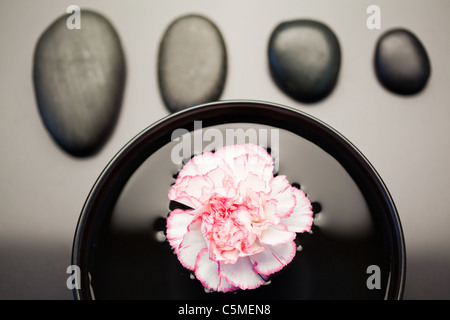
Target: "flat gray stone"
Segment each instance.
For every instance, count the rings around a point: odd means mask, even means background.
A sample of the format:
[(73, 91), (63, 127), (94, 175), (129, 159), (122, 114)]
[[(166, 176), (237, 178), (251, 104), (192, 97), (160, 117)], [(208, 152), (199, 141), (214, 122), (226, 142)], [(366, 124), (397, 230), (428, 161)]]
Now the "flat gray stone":
[(69, 29), (66, 23), (70, 14), (62, 16), (58, 19), (45, 30), (39, 39), (35, 49), (33, 73), (34, 85), (38, 108), (44, 124), (53, 138), (59, 146), (73, 156), (86, 156), (91, 155), (98, 151), (107, 140), (115, 125), (121, 107), (126, 71), (125, 60), (119, 37), (114, 28), (104, 17), (94, 12), (81, 10), (81, 29)]
[(222, 36), (216, 25), (205, 17), (198, 15), (185, 15), (172, 22), (165, 31), (160, 44), (158, 59), (158, 78), (161, 95), (166, 106), (171, 112), (176, 112), (195, 105), (218, 100), (224, 88), (227, 71), (227, 57), (225, 44)]
[(331, 93), (335, 86), (340, 68), (341, 60), (341, 55), (340, 46), (337, 38), (331, 29), (322, 23), (314, 20), (295, 20), (281, 23), (274, 30), (270, 38), (268, 48), (268, 55), (270, 71), (273, 79), (280, 89), (295, 100), (305, 103), (313, 103), (322, 100)]
[(429, 78), (431, 70), (430, 62), (428, 56), (424, 47), (418, 38), (410, 31), (403, 29), (393, 29), (384, 33), (377, 42), (375, 54), (375, 68), (377, 77), (381, 84), (387, 89), (392, 92), (403, 95), (411, 95), (420, 92), (425, 86)]

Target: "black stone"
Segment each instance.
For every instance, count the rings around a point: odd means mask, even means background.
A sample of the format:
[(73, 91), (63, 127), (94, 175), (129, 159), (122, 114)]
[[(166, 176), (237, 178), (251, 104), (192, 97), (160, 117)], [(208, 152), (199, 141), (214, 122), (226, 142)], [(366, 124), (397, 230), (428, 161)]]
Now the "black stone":
[(126, 72), (124, 55), (118, 35), (112, 25), (102, 16), (94, 12), (82, 10), (80, 15), (81, 29), (68, 29), (67, 20), (70, 15), (65, 15), (59, 18), (44, 31), (39, 40), (35, 49), (33, 75), (34, 85), (38, 108), (43, 121), (46, 127), (59, 146), (73, 156), (87, 156), (96, 153), (107, 140), (115, 125), (121, 106)]
[(375, 54), (375, 68), (376, 74), (381, 84), (387, 89), (395, 93), (405, 95), (411, 95), (419, 92), (425, 87), (431, 72), (430, 62), (428, 56), (424, 47), (420, 41), (414, 34), (407, 30), (403, 29), (394, 29), (383, 34), (377, 42)]
[(205, 17), (198, 15), (186, 15), (177, 19), (169, 25), (162, 38), (159, 49), (158, 64), (158, 76), (160, 91), (165, 104), (172, 113), (195, 105), (218, 100), (224, 88), (227, 71), (227, 57), (225, 43), (219, 30), (215, 24)]
[(154, 221), (153, 224), (153, 228), (158, 231), (164, 231), (166, 230), (166, 226), (167, 222), (166, 223), (166, 218), (161, 217), (157, 217)]
[(321, 204), (318, 202), (312, 202), (311, 204), (313, 213), (316, 214), (321, 212), (322, 208)]
[(299, 189), (301, 189), (301, 185), (299, 183), (295, 182), (290, 185), (293, 187)]
[(269, 65), (272, 77), (281, 90), (296, 100), (305, 103), (313, 103), (321, 100), (330, 94), (336, 84), (340, 68), (341, 60), (341, 53), (338, 39), (330, 28), (320, 22), (311, 20), (293, 20), (295, 21), (284, 22), (278, 25), (274, 30), (270, 38), (268, 48)]

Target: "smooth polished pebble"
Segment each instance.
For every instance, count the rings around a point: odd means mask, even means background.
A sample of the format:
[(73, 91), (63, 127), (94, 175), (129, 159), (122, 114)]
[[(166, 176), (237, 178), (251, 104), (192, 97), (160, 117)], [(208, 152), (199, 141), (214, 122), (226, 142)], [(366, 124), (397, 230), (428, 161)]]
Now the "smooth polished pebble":
[(103, 16), (92, 11), (82, 10), (80, 17), (80, 29), (69, 29), (67, 25), (68, 14), (60, 17), (45, 30), (39, 39), (34, 54), (33, 76), (35, 92), (38, 108), (44, 124), (50, 134), (60, 147), (68, 153), (77, 157), (89, 156), (99, 151), (110, 135), (116, 123), (121, 106), (126, 74), (125, 58), (119, 37), (111, 23)]
[(172, 112), (176, 112), (192, 106), (218, 100), (224, 88), (227, 72), (227, 55), (224, 40), (217, 26), (205, 16), (191, 14), (178, 18), (169, 25), (162, 38), (159, 49), (158, 62), (158, 78), (161, 95), (166, 106)]
[(329, 95), (335, 87), (337, 81), (341, 63), (341, 51), (338, 39), (332, 30), (327, 26), (320, 22), (312, 20), (295, 20), (281, 23), (275, 28), (270, 37), (268, 48), (268, 57), (271, 74), (273, 79), (280, 89), (295, 100), (305, 103), (312, 103), (320, 101)]
[(418, 38), (410, 31), (403, 29), (393, 29), (383, 34), (379, 39), (376, 46), (375, 55), (375, 69), (377, 77), (381, 84), (387, 89), (392, 92), (403, 95), (411, 95), (420, 92), (427, 84), (431, 71), (430, 62), (426, 50)]

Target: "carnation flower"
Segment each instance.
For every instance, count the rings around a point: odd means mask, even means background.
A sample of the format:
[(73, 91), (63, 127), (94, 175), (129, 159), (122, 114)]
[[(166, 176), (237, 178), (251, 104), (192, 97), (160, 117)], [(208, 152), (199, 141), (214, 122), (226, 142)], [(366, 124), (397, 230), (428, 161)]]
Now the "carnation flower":
[(198, 280), (209, 290), (225, 292), (240, 289), (254, 289), (264, 284), (268, 276), (278, 271), (291, 262), (296, 253), (295, 237), (297, 233), (309, 231), (313, 222), (311, 202), (301, 190), (291, 186), (286, 176), (273, 176), (274, 161), (264, 148), (253, 144), (226, 146), (214, 152), (207, 152), (194, 157), (183, 166), (169, 192), (169, 199), (189, 207), (189, 209), (174, 209), (167, 219), (167, 238), (182, 265), (193, 272)]

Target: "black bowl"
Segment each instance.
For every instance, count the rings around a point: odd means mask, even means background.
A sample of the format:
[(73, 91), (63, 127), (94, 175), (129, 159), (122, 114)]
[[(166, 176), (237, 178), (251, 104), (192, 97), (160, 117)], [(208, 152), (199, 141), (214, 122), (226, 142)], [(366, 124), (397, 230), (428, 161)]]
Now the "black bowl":
[[(296, 109), (265, 102), (249, 101), (224, 101), (197, 106), (169, 116), (146, 128), (121, 149), (101, 173), (84, 204), (76, 230), (71, 263), (80, 267), (80, 289), (74, 289), (75, 299), (313, 299), (401, 299), (404, 287), (406, 263), (405, 245), (399, 217), (390, 194), (376, 171), (363, 155), (344, 137), (328, 125)], [(315, 218), (311, 233), (299, 234), (296, 239), (299, 251), (292, 262), (270, 279), (270, 284), (251, 290), (243, 290), (236, 293), (207, 293), (198, 280), (191, 279), (189, 271), (181, 266), (165, 238), (165, 218), (174, 207), (167, 197), (168, 191), (182, 165), (178, 163), (183, 157), (185, 162), (194, 154), (226, 144), (250, 142), (254, 133), (258, 140), (253, 142), (268, 148), (275, 160), (278, 174), (286, 175), (287, 179), (306, 193), (313, 203)], [(185, 135), (174, 140), (178, 133), (177, 129), (184, 129)], [(236, 132), (248, 140), (231, 139)], [(222, 133), (223, 141), (219, 141), (220, 134), (212, 138), (207, 133)], [(226, 133), (231, 132), (228, 140)]]

